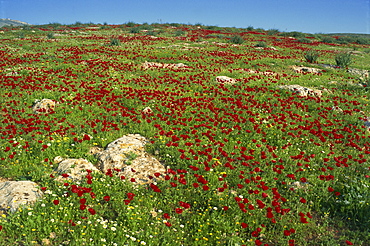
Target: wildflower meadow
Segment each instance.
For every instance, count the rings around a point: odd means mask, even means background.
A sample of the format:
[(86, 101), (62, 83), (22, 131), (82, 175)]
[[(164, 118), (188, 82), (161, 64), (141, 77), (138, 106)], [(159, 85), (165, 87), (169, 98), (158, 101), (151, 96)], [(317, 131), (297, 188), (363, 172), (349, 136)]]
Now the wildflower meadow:
[[(0, 177), (5, 180), (30, 180), (37, 183), (44, 197), (11, 213), (5, 209), (0, 215), (0, 245), (228, 245), (232, 246), (253, 245), (370, 245), (370, 143), (369, 118), (370, 78), (354, 71), (370, 71), (370, 42), (353, 38), (346, 42), (338, 36), (287, 33), (251, 28), (225, 28), (212, 26), (173, 24), (145, 24), (128, 23), (120, 25), (82, 24), (65, 25), (54, 23), (47, 25), (0, 28)], [(55, 157), (83, 158), (96, 165), (97, 160), (88, 150), (93, 147), (105, 148), (109, 143), (127, 134), (139, 134), (149, 140), (144, 149), (166, 166), (166, 172), (155, 174), (151, 183), (139, 184), (134, 180), (118, 174), (120, 170), (109, 170), (105, 173), (90, 171), (81, 181), (75, 182), (66, 178), (64, 182), (57, 179)], [(34, 102), (45, 98), (56, 102), (52, 111), (32, 112)], [(288, 89), (281, 89), (281, 85), (298, 85), (321, 92), (304, 96)], [(216, 80), (217, 75), (233, 78), (233, 83), (223, 83)], [(315, 68), (314, 72), (292, 70), (293, 66)], [(142, 113), (148, 106), (151, 111)]]

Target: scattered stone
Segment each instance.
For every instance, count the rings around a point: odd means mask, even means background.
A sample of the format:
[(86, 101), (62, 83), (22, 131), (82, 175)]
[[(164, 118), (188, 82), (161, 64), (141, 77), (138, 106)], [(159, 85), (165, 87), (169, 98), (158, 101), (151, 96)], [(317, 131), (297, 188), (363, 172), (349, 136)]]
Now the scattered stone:
[(144, 69), (155, 68), (170, 68), (175, 69), (186, 68), (189, 67), (182, 63), (172, 64), (159, 63), (153, 62), (145, 62), (140, 66)]
[(0, 206), (1, 210), (9, 211), (14, 212), (21, 206), (26, 205), (30, 205), (35, 202), (42, 197), (42, 193), (39, 188), (37, 184), (31, 181), (8, 181), (0, 183)]
[(233, 78), (232, 78), (225, 76), (217, 76), (216, 78), (216, 82), (226, 84), (235, 84), (237, 81)]
[(321, 97), (322, 96), (322, 92), (321, 90), (313, 89), (305, 87), (298, 85), (282, 85), (278, 87), (281, 89), (287, 89), (299, 95), (304, 97), (311, 96)]
[(363, 70), (354, 68), (350, 68), (346, 71), (352, 74), (360, 77), (360, 79), (364, 79), (369, 78), (369, 71), (367, 70)]
[(308, 188), (306, 187), (310, 184), (306, 182), (302, 182), (296, 181), (297, 182), (293, 182), (289, 184), (290, 189), (291, 188), (297, 189), (301, 189)]
[(60, 175), (56, 179), (57, 181), (61, 181), (62, 182), (67, 179), (70, 179), (74, 181), (82, 180), (88, 173), (87, 173), (86, 169), (93, 171), (99, 171), (93, 164), (86, 160), (81, 158), (79, 159), (63, 159), (63, 158), (59, 156), (55, 158), (54, 157), (54, 162), (59, 163), (59, 164), (55, 172)]
[(151, 114), (153, 112), (151, 108), (149, 107), (147, 107), (143, 109), (142, 112), (144, 114)]
[(366, 117), (368, 118), (366, 119), (364, 124), (368, 131), (370, 131), (370, 117)]
[(343, 113), (343, 111), (340, 107), (336, 106), (334, 106), (333, 105), (332, 110), (340, 113)]
[(35, 100), (35, 101), (32, 107), (33, 112), (37, 114), (39, 113), (43, 113), (47, 112), (54, 111), (56, 103), (53, 100), (49, 99), (43, 99), (41, 100)]
[(105, 150), (98, 154), (97, 155), (99, 169), (105, 173), (109, 169), (121, 170), (118, 175), (122, 175), (128, 178), (134, 178), (137, 183), (148, 183), (152, 179), (149, 177), (155, 177), (155, 173), (162, 173), (167, 172), (165, 168), (157, 159), (145, 152), (144, 146), (148, 142), (145, 138), (138, 134), (128, 134), (108, 144)]
[(300, 66), (292, 66), (291, 68), (297, 73), (322, 73), (322, 70), (317, 68), (308, 67)]

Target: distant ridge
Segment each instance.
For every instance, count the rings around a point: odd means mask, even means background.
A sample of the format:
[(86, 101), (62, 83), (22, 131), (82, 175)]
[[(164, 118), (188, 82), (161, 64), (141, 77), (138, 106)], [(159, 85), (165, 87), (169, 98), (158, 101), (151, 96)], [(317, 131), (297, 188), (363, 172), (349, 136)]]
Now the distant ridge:
[(8, 18), (5, 19), (1, 18), (0, 21), (0, 27), (7, 26), (16, 26), (31, 25), (29, 24), (28, 23), (16, 20), (12, 20)]

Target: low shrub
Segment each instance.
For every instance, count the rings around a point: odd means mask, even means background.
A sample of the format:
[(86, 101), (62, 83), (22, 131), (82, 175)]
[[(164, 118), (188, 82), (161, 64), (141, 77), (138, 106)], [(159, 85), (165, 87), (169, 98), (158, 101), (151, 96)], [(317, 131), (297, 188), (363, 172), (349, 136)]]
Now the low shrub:
[(305, 60), (310, 63), (316, 63), (319, 56), (320, 55), (318, 51), (316, 50), (311, 49), (307, 51), (304, 55)]
[(48, 39), (55, 39), (55, 37), (54, 33), (48, 33), (47, 36)]
[(119, 46), (120, 44), (120, 40), (116, 38), (111, 38), (110, 43), (109, 45), (112, 46)]
[(244, 39), (239, 35), (234, 35), (236, 36), (233, 36), (230, 40), (231, 43), (236, 44), (240, 44), (244, 43)]
[(262, 41), (258, 42), (255, 46), (256, 47), (261, 47), (266, 48), (267, 47), (267, 43)]
[(338, 54), (337, 54), (335, 58), (336, 64), (336, 65), (341, 67), (345, 67), (349, 66), (352, 62), (351, 55), (350, 53), (340, 53)]
[(312, 40), (311, 40), (307, 38), (300, 38), (299, 37), (298, 42), (303, 43), (312, 43)]

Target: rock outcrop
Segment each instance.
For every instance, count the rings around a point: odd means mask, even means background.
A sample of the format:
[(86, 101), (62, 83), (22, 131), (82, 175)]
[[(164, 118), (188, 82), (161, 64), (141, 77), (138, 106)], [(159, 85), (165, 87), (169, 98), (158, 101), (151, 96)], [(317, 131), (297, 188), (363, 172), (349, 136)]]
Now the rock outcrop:
[(233, 78), (232, 78), (225, 76), (217, 76), (216, 78), (216, 82), (226, 84), (235, 84), (237, 81)]
[(60, 175), (56, 178), (56, 180), (61, 181), (68, 179), (75, 181), (81, 180), (88, 174), (86, 170), (89, 170), (99, 172), (99, 171), (93, 164), (86, 160), (81, 158), (79, 159), (64, 159), (60, 157), (56, 157), (54, 160), (55, 163), (59, 163), (59, 164), (55, 172)]
[(125, 176), (126, 179), (134, 178), (137, 183), (145, 183), (150, 182), (151, 179), (161, 173), (167, 172), (166, 171), (165, 167), (155, 158), (145, 151), (144, 147), (147, 141), (144, 137), (138, 134), (128, 134), (108, 144), (105, 150), (96, 154), (98, 161), (98, 168), (103, 172), (107, 172), (109, 169), (114, 170), (120, 170), (119, 175)]
[(278, 87), (281, 89), (286, 89), (292, 91), (292, 92), (304, 97), (310, 96), (315, 97), (320, 97), (322, 96), (322, 92), (321, 90), (313, 89), (305, 87), (298, 85), (282, 85)]
[(49, 99), (43, 99), (41, 100), (36, 100), (33, 105), (32, 107), (32, 111), (37, 114), (40, 113), (45, 113), (50, 112), (55, 110), (56, 103), (53, 100)]
[(153, 62), (145, 62), (140, 66), (144, 69), (155, 68), (162, 68), (179, 69), (188, 67), (186, 65), (182, 63), (172, 64), (161, 63)]
[(0, 209), (12, 212), (16, 211), (20, 206), (29, 205), (35, 202), (42, 197), (43, 194), (37, 184), (31, 181), (7, 181), (0, 183)]
[(317, 68), (310, 67), (300, 66), (292, 66), (291, 68), (297, 73), (322, 73), (322, 70)]

